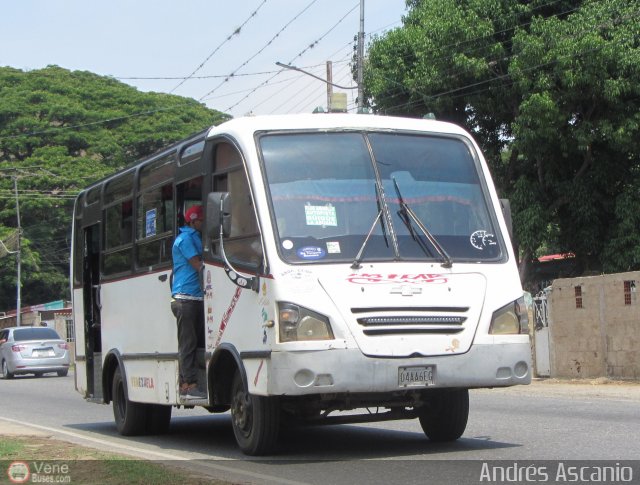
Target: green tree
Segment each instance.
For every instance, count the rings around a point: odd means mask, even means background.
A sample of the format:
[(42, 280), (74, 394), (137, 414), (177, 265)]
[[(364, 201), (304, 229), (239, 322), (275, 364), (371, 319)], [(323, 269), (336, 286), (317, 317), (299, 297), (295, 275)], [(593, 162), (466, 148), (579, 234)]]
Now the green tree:
[(582, 269), (639, 269), (638, 248), (624, 233), (635, 226), (629, 212), (631, 196), (637, 193), (638, 178), (631, 176), (638, 166), (640, 115), (640, 10), (637, 4), (623, 0), (574, 1), (456, 0), (409, 0), (404, 26), (372, 41), (365, 70), (365, 91), (375, 111), (416, 117), (433, 111), (439, 118), (461, 124), (473, 133), (485, 152), (501, 194), (512, 199), (516, 239), (521, 257), (521, 274), (525, 280), (527, 265), (542, 247), (576, 254)]
[[(0, 68), (0, 239), (17, 226), (13, 179), (17, 179), (22, 228), (22, 257), (23, 301), (24, 305), (69, 298), (68, 267), (70, 247), (70, 224), (74, 197), (81, 188), (166, 145), (229, 118), (221, 113), (207, 108), (194, 100), (171, 95), (141, 92), (116, 80), (87, 72), (69, 71), (56, 66), (51, 66), (44, 69), (26, 72), (8, 67)], [(5, 310), (15, 306), (16, 284), (16, 256), (7, 255), (0, 260), (0, 309)]]

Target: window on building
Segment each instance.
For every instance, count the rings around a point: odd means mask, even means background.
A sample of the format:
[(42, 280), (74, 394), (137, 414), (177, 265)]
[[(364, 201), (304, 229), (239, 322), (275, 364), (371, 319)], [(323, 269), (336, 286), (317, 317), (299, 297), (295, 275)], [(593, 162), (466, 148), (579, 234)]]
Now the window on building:
[(627, 305), (631, 305), (632, 303), (632, 293), (635, 293), (636, 289), (636, 287), (635, 280), (627, 280), (629, 281), (624, 281), (624, 304)]
[(574, 290), (575, 292), (575, 296), (576, 308), (583, 308), (582, 286), (575, 286)]
[(70, 318), (65, 320), (66, 330), (66, 341), (69, 342), (75, 342), (75, 330), (73, 322), (73, 319)]

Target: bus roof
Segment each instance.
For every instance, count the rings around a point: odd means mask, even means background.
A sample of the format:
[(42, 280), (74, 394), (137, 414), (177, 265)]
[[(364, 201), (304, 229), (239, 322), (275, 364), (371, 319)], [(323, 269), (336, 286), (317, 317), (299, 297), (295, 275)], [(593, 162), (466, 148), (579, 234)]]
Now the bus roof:
[(416, 131), (468, 135), (464, 129), (454, 124), (435, 120), (386, 116), (357, 114), (327, 114), (320, 113), (312, 114), (276, 115), (252, 116), (233, 119), (211, 128), (208, 133), (207, 138), (226, 133), (242, 133), (275, 130), (307, 130), (360, 129)]

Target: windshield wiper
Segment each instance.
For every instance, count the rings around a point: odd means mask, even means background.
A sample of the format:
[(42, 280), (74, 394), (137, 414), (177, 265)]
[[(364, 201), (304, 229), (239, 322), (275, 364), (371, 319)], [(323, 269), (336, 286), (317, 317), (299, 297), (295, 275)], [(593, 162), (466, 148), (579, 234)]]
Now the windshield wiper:
[(361, 266), (360, 262), (364, 251), (370, 237), (378, 221), (380, 221), (382, 231), (385, 243), (388, 248), (389, 246), (385, 222), (383, 216), (382, 218), (383, 210), (381, 202), (381, 196), (377, 182), (375, 185), (376, 196), (376, 200), (378, 212), (368, 233), (361, 247), (358, 252), (354, 261), (351, 266), (352, 269), (359, 269)]
[(416, 234), (411, 223), (412, 220), (426, 237), (429, 242), (436, 250), (443, 260), (441, 266), (445, 268), (452, 268), (452, 260), (451, 258), (444, 248), (422, 222), (410, 207), (405, 203), (400, 191), (397, 181), (395, 178), (392, 178), (399, 201), (400, 209), (397, 213), (408, 229), (412, 237), (420, 246), (425, 252), (431, 253), (431, 252)]

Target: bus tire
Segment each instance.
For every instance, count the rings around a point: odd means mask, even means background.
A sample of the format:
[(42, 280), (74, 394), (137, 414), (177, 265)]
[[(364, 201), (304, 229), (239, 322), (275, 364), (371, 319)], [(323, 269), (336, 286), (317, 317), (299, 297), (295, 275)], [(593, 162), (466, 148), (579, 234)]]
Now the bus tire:
[(168, 431), (170, 424), (172, 410), (171, 406), (155, 404), (146, 404), (146, 411), (147, 416), (146, 425), (146, 432), (152, 435), (163, 434)]
[(146, 426), (145, 405), (143, 404), (130, 401), (127, 396), (120, 368), (118, 367), (114, 374), (112, 385), (112, 401), (114, 417), (117, 429), (120, 434), (124, 436), (134, 436), (143, 434), (146, 430)]
[(445, 391), (434, 396), (430, 401), (430, 403), (419, 410), (419, 420), (422, 428), (425, 434), (431, 441), (438, 442), (444, 442), (457, 440), (464, 432), (468, 421), (469, 405), (469, 395), (467, 389), (457, 389), (449, 391)]
[(231, 415), (233, 431), (239, 447), (244, 454), (254, 456), (263, 455), (272, 453), (276, 446), (279, 430), (280, 411), (277, 398), (251, 395), (245, 387), (239, 370), (237, 370), (232, 383), (231, 406)]

